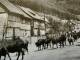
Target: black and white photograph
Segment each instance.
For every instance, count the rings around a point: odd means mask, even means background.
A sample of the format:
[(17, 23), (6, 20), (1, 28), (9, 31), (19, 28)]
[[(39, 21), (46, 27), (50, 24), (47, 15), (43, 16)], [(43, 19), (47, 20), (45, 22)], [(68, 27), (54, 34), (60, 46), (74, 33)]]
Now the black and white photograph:
[(80, 60), (80, 0), (0, 0), (0, 60)]

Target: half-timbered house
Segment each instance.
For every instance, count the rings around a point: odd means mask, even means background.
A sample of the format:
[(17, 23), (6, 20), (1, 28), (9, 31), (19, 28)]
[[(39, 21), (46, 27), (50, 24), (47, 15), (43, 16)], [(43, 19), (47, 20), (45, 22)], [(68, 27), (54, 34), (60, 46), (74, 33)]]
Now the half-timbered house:
[[(7, 0), (0, 0), (0, 39), (2, 39), (1, 36), (2, 38), (3, 30), (6, 30), (6, 38), (10, 38), (14, 35), (23, 37), (25, 35), (31, 36), (30, 35), (31, 26), (30, 25), (31, 17), (25, 13), (19, 8), (18, 7), (11, 3)], [(5, 25), (6, 29), (4, 29), (4, 27)], [(15, 31), (14, 32), (14, 30), (15, 30)]]
[(2, 39), (3, 30), (5, 30), (5, 34), (6, 38), (11, 38), (15, 36), (19, 36), (22, 37), (27, 36), (25, 37), (30, 36), (41, 36), (45, 35), (46, 31), (46, 27), (45, 22), (47, 22), (47, 19), (41, 16), (40, 16), (32, 10), (31, 9), (16, 5), (13, 4), (7, 0), (0, 0), (0, 39)]
[(44, 19), (44, 16), (42, 16), (38, 15), (35, 11), (31, 10), (31, 9), (20, 6), (19, 6), (23, 11), (31, 17), (32, 17), (32, 21), (33, 20), (31, 24), (32, 32), (31, 30), (32, 34), (30, 35), (35, 36), (40, 36), (45, 35), (46, 31), (46, 25), (45, 27), (46, 22), (48, 22), (47, 18), (45, 17)]

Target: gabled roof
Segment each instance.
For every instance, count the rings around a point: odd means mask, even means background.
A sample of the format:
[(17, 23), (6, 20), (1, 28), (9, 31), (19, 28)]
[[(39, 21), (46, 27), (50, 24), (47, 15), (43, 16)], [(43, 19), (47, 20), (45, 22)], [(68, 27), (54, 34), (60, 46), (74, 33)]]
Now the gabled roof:
[(0, 0), (0, 2), (9, 12), (19, 14), (25, 17), (30, 18), (32, 17), (29, 16), (25, 13), (19, 8), (13, 4), (11, 3), (7, 0)]
[(45, 20), (48, 24), (49, 22), (48, 16), (50, 15), (44, 13), (38, 12), (36, 12), (38, 15), (42, 17), (42, 19), (43, 21), (45, 17)]
[(17, 6), (19, 7), (26, 13), (32, 17), (32, 18), (40, 20), (43, 20), (43, 17), (39, 16), (39, 15), (29, 8), (21, 7), (23, 6)]

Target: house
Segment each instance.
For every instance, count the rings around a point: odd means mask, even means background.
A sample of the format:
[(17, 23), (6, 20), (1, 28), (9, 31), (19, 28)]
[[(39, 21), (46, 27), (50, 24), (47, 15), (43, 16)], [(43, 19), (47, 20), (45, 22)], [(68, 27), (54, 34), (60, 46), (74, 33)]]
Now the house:
[[(33, 19), (30, 16), (25, 13), (19, 8), (8, 1), (8, 0), (0, 0), (0, 39), (2, 39), (3, 30), (4, 30), (4, 25), (7, 29), (6, 29), (6, 38), (12, 37), (15, 34), (16, 36), (20, 36), (22, 37), (26, 35), (30, 36), (31, 26), (30, 26), (31, 19)], [(15, 31), (14, 30), (15, 29)], [(15, 33), (14, 33), (15, 32)]]
[(6, 38), (12, 38), (14, 36), (18, 36), (22, 37), (27, 36), (38, 36), (45, 35), (46, 31), (45, 33), (46, 26), (45, 28), (46, 17), (44, 21), (44, 19), (45, 18), (40, 16), (32, 10), (31, 9), (16, 5), (13, 4), (7, 0), (0, 0), (0, 39), (2, 39), (2, 35), (4, 30), (5, 30), (6, 35), (5, 33)]
[(47, 18), (46, 17), (44, 21), (44, 16), (42, 16), (38, 15), (35, 11), (31, 10), (31, 9), (20, 6), (17, 7), (19, 7), (27, 14), (31, 17), (32, 17), (32, 21), (33, 19), (31, 26), (32, 30), (31, 28), (32, 32), (32, 34), (30, 35), (35, 36), (33, 35), (38, 36), (40, 36), (45, 35), (46, 31), (45, 33), (46, 26), (45, 28), (45, 22), (47, 22)]

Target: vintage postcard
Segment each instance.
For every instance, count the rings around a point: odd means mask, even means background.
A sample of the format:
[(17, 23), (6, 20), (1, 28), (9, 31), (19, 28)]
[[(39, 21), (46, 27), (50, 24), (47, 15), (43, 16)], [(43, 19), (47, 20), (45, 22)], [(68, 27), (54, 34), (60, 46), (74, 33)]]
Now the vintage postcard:
[(80, 0), (0, 0), (0, 60), (80, 60)]

